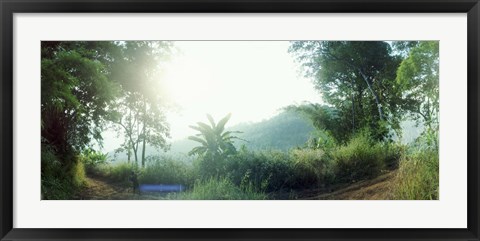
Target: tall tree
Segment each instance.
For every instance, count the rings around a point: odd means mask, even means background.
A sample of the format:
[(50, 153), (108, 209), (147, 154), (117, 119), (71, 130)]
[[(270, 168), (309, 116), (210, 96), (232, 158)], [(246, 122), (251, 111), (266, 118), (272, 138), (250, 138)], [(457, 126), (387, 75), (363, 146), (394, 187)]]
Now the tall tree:
[(408, 111), (414, 119), (424, 124), (427, 129), (434, 130), (438, 128), (439, 98), (439, 41), (422, 41), (410, 48), (407, 58), (403, 60), (397, 71), (397, 82), (401, 87), (403, 91), (404, 105), (404, 109)]
[(65, 162), (70, 162), (72, 154), (78, 153), (90, 144), (92, 139), (101, 140), (101, 135), (108, 112), (107, 107), (114, 99), (117, 89), (114, 83), (110, 80), (112, 55), (118, 47), (111, 42), (59, 42), (41, 41), (41, 109), (42, 143), (53, 147), (59, 157), (63, 158)]
[(320, 91), (325, 102), (338, 110), (339, 115), (351, 125), (347, 129), (352, 133), (361, 128), (370, 128), (377, 139), (382, 139), (389, 136), (390, 128), (399, 129), (399, 122), (400, 110), (397, 103), (400, 89), (396, 87), (395, 72), (401, 59), (392, 54), (392, 49), (388, 43), (375, 41), (296, 41), (291, 44), (289, 51), (295, 55), (298, 61), (302, 64), (305, 76), (312, 79), (316, 89)]
[(146, 157), (145, 156), (147, 144), (160, 149), (167, 149), (168, 147), (166, 140), (169, 136), (169, 127), (165, 115), (168, 105), (163, 97), (163, 90), (160, 84), (161, 80), (161, 67), (163, 62), (168, 60), (172, 46), (172, 42), (150, 41), (130, 41), (118, 43), (121, 48), (122, 57), (119, 59), (114, 67), (114, 79), (121, 85), (122, 95), (118, 100), (114, 108), (116, 114), (112, 116), (111, 120), (115, 123), (123, 130), (125, 137), (130, 143), (124, 147), (132, 149), (137, 165), (139, 161), (138, 153), (141, 147), (141, 163), (144, 168)]

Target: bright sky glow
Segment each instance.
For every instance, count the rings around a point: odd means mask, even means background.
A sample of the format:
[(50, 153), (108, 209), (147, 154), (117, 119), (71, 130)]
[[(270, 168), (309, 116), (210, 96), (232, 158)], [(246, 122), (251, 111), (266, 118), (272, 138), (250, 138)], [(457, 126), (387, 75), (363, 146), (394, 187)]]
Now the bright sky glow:
[(166, 69), (165, 80), (166, 87), (171, 99), (180, 106), (180, 111), (169, 115), (172, 139), (181, 139), (196, 132), (189, 127), (199, 121), (207, 121), (206, 114), (211, 114), (216, 121), (229, 113), (233, 114), (228, 124), (232, 125), (242, 122), (255, 122), (269, 118), (278, 113), (279, 108), (304, 101), (320, 102), (320, 95), (314, 90), (313, 85), (309, 80), (299, 77), (298, 69), (291, 56), (287, 51), (290, 42), (285, 41), (181, 41), (174, 44), (184, 53), (174, 58)]
[[(298, 72), (298, 67), (293, 58), (288, 52), (289, 41), (179, 41), (174, 44), (182, 53), (177, 55), (164, 67), (165, 71), (159, 85), (164, 87), (169, 99), (179, 107), (176, 111), (168, 114), (168, 120), (170, 124), (172, 140), (182, 139), (196, 132), (188, 126), (200, 121), (207, 122), (206, 113), (211, 114), (217, 122), (226, 114), (233, 113), (227, 127), (242, 122), (257, 122), (271, 117), (278, 113), (280, 108), (305, 101), (317, 103), (321, 102), (321, 96), (314, 88), (310, 80), (302, 77)], [(114, 136), (108, 133), (105, 137), (104, 149), (108, 151), (113, 149), (118, 148), (119, 140), (112, 141), (108, 136)]]

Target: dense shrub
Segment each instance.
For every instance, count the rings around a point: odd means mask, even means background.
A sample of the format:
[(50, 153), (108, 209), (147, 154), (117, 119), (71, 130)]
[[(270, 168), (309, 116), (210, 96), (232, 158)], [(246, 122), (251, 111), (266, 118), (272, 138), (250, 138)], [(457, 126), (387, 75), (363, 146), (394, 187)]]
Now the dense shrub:
[(390, 170), (393, 170), (398, 168), (399, 166), (399, 162), (402, 156), (405, 152), (405, 147), (399, 144), (387, 142), (383, 143), (379, 143), (380, 149), (381, 150), (379, 154), (384, 163), (386, 168)]
[(312, 149), (319, 149), (324, 151), (325, 152), (329, 152), (337, 146), (337, 144), (335, 138), (327, 131), (322, 131), (316, 130), (310, 138), (305, 145), (307, 148)]
[(88, 171), (93, 170), (96, 166), (103, 165), (107, 163), (107, 154), (102, 153), (89, 148), (85, 150), (84, 150), (80, 156), (81, 160), (85, 166), (86, 170)]
[(122, 185), (127, 186), (131, 185), (130, 179), (133, 171), (138, 175), (139, 170), (136, 164), (123, 162), (124, 163), (112, 164), (105, 163), (94, 165), (88, 165), (87, 172), (92, 175), (96, 176), (100, 176), (107, 179), (112, 182)]
[(205, 155), (207, 156), (199, 156), (194, 160), (192, 164), (194, 168), (194, 172), (197, 178), (206, 180), (212, 177), (216, 177), (220, 175), (223, 175), (226, 171), (226, 159), (230, 157), (218, 157), (214, 158), (209, 155)]
[(116, 165), (110, 165), (110, 166), (107, 170), (106, 176), (107, 175), (109, 179), (120, 184), (130, 185), (130, 178), (132, 174), (132, 172), (138, 173), (138, 168), (135, 164), (131, 163), (127, 163), (123, 162), (125, 163), (114, 164)]
[(334, 161), (335, 168), (336, 182), (353, 182), (374, 177), (380, 174), (387, 166), (390, 167), (395, 166), (401, 155), (401, 148), (395, 146), (395, 144), (387, 143), (378, 143), (374, 141), (366, 134), (362, 133), (354, 137), (345, 145), (341, 146), (335, 150), (332, 154)]
[(400, 165), (396, 177), (394, 191), (395, 199), (400, 200), (435, 200), (439, 198), (439, 160), (438, 151), (432, 150), (423, 150), (405, 157), (400, 161)]
[(332, 162), (330, 158), (328, 158), (322, 150), (304, 149), (297, 149), (290, 152), (290, 159), (293, 164), (293, 170), (291, 180), (291, 186), (297, 188), (306, 188), (314, 186), (324, 186), (332, 182), (333, 175)]
[(174, 160), (173, 158), (162, 156), (149, 156), (147, 159), (145, 168), (138, 167), (133, 163), (128, 163), (124, 162), (116, 164), (109, 164), (103, 163), (94, 165), (88, 169), (91, 174), (104, 177), (111, 181), (121, 185), (131, 185), (132, 172), (136, 175), (140, 184), (144, 183), (153, 184), (181, 184), (187, 187), (193, 186), (195, 178), (192, 164), (181, 160)]
[(267, 195), (265, 193), (256, 191), (251, 185), (244, 185), (238, 186), (233, 183), (230, 179), (226, 178), (210, 178), (210, 179), (198, 181), (195, 183), (193, 189), (184, 193), (175, 194), (170, 197), (174, 199), (199, 200), (262, 200), (267, 199)]
[(288, 154), (278, 151), (271, 151), (253, 152), (243, 149), (235, 155), (230, 157), (226, 163), (226, 169), (225, 176), (229, 176), (234, 184), (239, 185), (243, 182), (247, 182), (250, 183), (259, 190), (264, 189), (268, 191), (273, 191), (288, 187), (291, 180), (293, 166)]
[(41, 152), (41, 170), (42, 178), (47, 177), (57, 178), (62, 177), (64, 173), (62, 169), (62, 165), (60, 161), (56, 156), (55, 153), (52, 148), (47, 145), (42, 145)]
[(78, 158), (72, 157), (73, 161), (69, 162), (70, 164), (66, 166), (62, 165), (61, 160), (55, 155), (55, 151), (49, 145), (42, 145), (41, 154), (41, 189), (42, 199), (51, 200), (58, 200), (71, 199), (77, 190), (85, 185), (85, 172), (83, 164)]
[(159, 156), (152, 156), (147, 158), (147, 164), (145, 168), (141, 171), (139, 178), (139, 183), (162, 184), (181, 184), (187, 187), (191, 187), (195, 180), (192, 163), (187, 163), (182, 160), (175, 160), (169, 157)]
[(314, 188), (319, 186), (323, 186), (331, 182), (333, 177), (332, 163), (331, 159), (327, 158), (322, 150), (304, 149), (294, 149), (287, 153), (278, 151), (270, 151), (252, 152), (244, 150), (240, 151), (237, 155), (230, 157), (226, 164), (226, 176), (230, 177), (235, 185), (239, 185), (243, 182), (247, 182), (251, 184), (258, 190), (271, 192), (286, 189), (293, 189)]

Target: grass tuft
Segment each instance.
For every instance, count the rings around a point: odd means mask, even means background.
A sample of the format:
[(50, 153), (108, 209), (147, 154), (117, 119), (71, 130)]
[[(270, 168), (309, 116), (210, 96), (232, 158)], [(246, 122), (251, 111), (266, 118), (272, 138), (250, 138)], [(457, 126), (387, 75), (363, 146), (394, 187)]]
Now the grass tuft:
[(426, 151), (418, 152), (402, 159), (395, 179), (394, 196), (396, 200), (438, 200), (439, 196), (439, 160), (438, 151), (432, 150), (428, 150)]

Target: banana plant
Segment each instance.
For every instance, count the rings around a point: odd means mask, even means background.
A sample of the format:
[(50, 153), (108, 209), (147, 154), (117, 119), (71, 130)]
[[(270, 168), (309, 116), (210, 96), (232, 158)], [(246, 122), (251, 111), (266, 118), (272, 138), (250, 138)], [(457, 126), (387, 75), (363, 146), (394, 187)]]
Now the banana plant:
[(189, 139), (200, 143), (200, 145), (192, 149), (189, 153), (189, 155), (197, 155), (202, 158), (202, 175), (208, 176), (215, 175), (220, 175), (225, 166), (224, 164), (228, 156), (236, 153), (236, 149), (233, 143), (235, 139), (241, 139), (233, 135), (233, 134), (242, 132), (234, 131), (226, 131), (225, 126), (232, 114), (229, 114), (216, 123), (211, 115), (207, 114), (209, 124), (198, 121), (196, 126), (189, 126), (193, 129), (199, 132), (197, 135), (188, 137)]
[(231, 117), (231, 114), (229, 114), (216, 123), (211, 115), (207, 114), (209, 124), (201, 122), (197, 122), (197, 126), (191, 126), (189, 127), (199, 132), (199, 133), (194, 136), (187, 137), (189, 139), (195, 141), (201, 144), (201, 145), (194, 148), (189, 152), (189, 155), (193, 155), (208, 156), (213, 158), (222, 157), (237, 152), (233, 144), (235, 139), (241, 139), (233, 135), (235, 133), (242, 133), (237, 131), (225, 131), (225, 126), (228, 121)]

